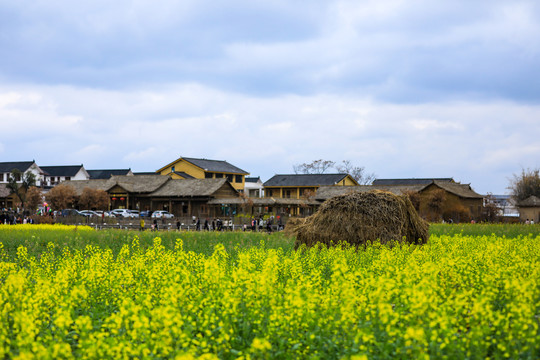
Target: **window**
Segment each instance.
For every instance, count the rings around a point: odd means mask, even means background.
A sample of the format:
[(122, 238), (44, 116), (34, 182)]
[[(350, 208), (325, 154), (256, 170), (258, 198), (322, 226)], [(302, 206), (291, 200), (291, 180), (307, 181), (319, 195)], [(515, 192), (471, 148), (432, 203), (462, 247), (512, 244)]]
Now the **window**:
[(215, 176), (215, 178), (223, 178), (223, 174), (221, 173), (216, 173)]
[(172, 166), (171, 168), (171, 172), (175, 172), (175, 166)]
[(273, 195), (273, 191), (272, 189), (268, 189), (267, 191), (266, 189), (266, 193), (268, 197), (272, 197)]
[(226, 174), (226, 177), (229, 182), (233, 182), (233, 175), (231, 174)]
[(242, 175), (236, 175), (235, 178), (235, 182), (238, 183), (242, 183)]
[(214, 178), (213, 177), (213, 173), (210, 172), (206, 172), (205, 174), (205, 178), (208, 179)]
[(71, 177), (65, 177), (66, 182), (67, 181), (70, 181), (71, 179)]
[(4, 181), (4, 174), (2, 173), (0, 173), (0, 181)]
[(284, 190), (283, 193), (283, 197), (286, 198), (290, 198), (291, 196), (291, 190)]

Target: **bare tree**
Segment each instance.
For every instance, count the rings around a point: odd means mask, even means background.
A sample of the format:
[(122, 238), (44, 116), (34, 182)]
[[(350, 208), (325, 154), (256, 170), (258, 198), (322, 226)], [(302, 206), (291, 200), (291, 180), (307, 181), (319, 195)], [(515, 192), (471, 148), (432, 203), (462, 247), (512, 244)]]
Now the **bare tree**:
[(328, 169), (333, 168), (336, 163), (332, 161), (319, 159), (320, 160), (315, 160), (310, 163), (306, 163), (294, 165), (293, 168), (295, 174), (321, 174), (325, 173)]
[(83, 190), (78, 200), (79, 206), (85, 209), (95, 209), (104, 210), (108, 208), (109, 202), (109, 197), (107, 193), (103, 190), (98, 189), (94, 189), (86, 187)]
[(24, 210), (26, 201), (26, 196), (28, 189), (36, 184), (36, 178), (34, 174), (30, 172), (23, 173), (18, 169), (13, 169), (8, 179), (7, 187), (11, 193), (17, 196), (21, 202), (22, 207)]
[(47, 201), (50, 205), (53, 210), (60, 210), (65, 209), (72, 206), (76, 198), (76, 194), (75, 189), (71, 186), (64, 184), (59, 184), (53, 188), (47, 193), (45, 197)]
[(365, 167), (354, 166), (350, 160), (344, 160), (339, 164), (335, 165), (336, 170), (341, 173), (345, 173), (350, 175), (361, 185), (369, 185), (374, 181), (376, 177), (374, 173), (365, 173)]
[(40, 189), (34, 186), (31, 186), (26, 193), (26, 203), (28, 208), (33, 210), (35, 214), (36, 209), (43, 201), (43, 195)]
[(351, 175), (359, 184), (364, 185), (371, 184), (375, 178), (375, 174), (371, 173), (366, 173), (364, 167), (356, 166), (349, 160), (344, 160), (340, 163), (337, 164), (333, 161), (318, 159), (320, 160), (315, 160), (310, 163), (297, 164), (293, 166), (294, 174), (321, 174), (325, 173), (332, 168), (341, 173), (345, 173)]
[(527, 170), (523, 169), (520, 175), (514, 174), (513, 178), (510, 182), (509, 190), (511, 190), (512, 198), (518, 202), (526, 199), (533, 195), (540, 198), (540, 169)]

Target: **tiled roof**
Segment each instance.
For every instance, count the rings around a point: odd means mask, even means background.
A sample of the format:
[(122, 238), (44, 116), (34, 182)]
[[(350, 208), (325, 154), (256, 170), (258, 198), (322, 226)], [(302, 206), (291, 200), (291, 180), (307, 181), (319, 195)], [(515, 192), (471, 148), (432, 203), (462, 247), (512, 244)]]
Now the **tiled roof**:
[(540, 198), (537, 197), (533, 195), (526, 199), (519, 202), (518, 205), (518, 206), (523, 207), (540, 207)]
[(153, 175), (115, 175), (110, 178), (111, 182), (121, 187), (127, 191), (131, 193), (150, 193), (158, 189), (171, 179), (170, 177), (157, 174)]
[(100, 170), (87, 170), (88, 174), (89, 174), (91, 179), (109, 179), (111, 176), (116, 175), (126, 175), (132, 170), (128, 169), (102, 169)]
[(196, 178), (184, 172), (174, 172), (174, 174), (178, 175), (184, 178), (185, 179), (194, 179)]
[(76, 175), (80, 170), (83, 166), (81, 165), (71, 165), (67, 166), (40, 166), (40, 167), (46, 174), (44, 175), (55, 176), (65, 176), (72, 177)]
[(377, 179), (373, 181), (372, 185), (388, 185), (392, 186), (399, 185), (426, 185), (430, 184), (434, 181), (445, 182), (454, 182), (453, 178), (405, 178), (403, 179)]
[(3, 173), (9, 173), (15, 169), (17, 169), (24, 173), (33, 163), (34, 165), (34, 161), (26, 161), (24, 162), (0, 162), (0, 172)]
[(344, 173), (340, 173), (336, 174), (281, 174), (275, 175), (263, 184), (266, 187), (308, 186), (335, 185), (344, 179), (349, 175)]
[(257, 183), (260, 179), (260, 177), (245, 177), (245, 182), (253, 183)]
[[(227, 179), (171, 179), (162, 187), (152, 193), (151, 196), (161, 197), (160, 196), (170, 197), (174, 196), (185, 197), (210, 196), (227, 184)], [(235, 192), (237, 191), (231, 186), (231, 190)]]
[(401, 195), (410, 191), (415, 192), (419, 192), (426, 187), (423, 185), (413, 185), (405, 186), (407, 185), (397, 186), (387, 186), (362, 185), (358, 186), (322, 186), (318, 188), (315, 197), (316, 200), (323, 201), (335, 196), (346, 194), (350, 192), (365, 192), (373, 190), (378, 190), (387, 191), (392, 193), (396, 195)]
[(216, 160), (203, 159), (183, 157), (183, 159), (205, 170), (205, 171), (214, 172), (232, 173), (241, 174), (249, 174), (249, 173), (227, 162), (228, 161)]
[(481, 199), (484, 197), (473, 190), (469, 184), (464, 184), (442, 181), (434, 180), (434, 184), (443, 189), (460, 197), (465, 198), (472, 198)]

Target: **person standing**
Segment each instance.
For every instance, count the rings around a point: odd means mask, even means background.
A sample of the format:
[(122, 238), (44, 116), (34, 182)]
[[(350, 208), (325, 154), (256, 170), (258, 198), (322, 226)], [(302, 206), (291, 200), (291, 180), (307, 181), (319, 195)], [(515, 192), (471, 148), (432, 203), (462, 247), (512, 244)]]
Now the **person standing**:
[(144, 231), (145, 229), (145, 222), (143, 218), (141, 216), (140, 221), (140, 231)]

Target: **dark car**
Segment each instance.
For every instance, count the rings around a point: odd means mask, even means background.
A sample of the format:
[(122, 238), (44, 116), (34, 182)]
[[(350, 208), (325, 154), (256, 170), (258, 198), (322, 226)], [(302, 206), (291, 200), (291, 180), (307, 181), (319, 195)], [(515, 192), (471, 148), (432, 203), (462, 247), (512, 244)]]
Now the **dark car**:
[(86, 216), (82, 214), (77, 210), (75, 209), (63, 209), (61, 213), (61, 215), (65, 217), (68, 216)]
[(140, 213), (140, 217), (150, 217), (152, 213), (152, 211), (148, 210), (144, 210), (146, 211), (141, 211)]

